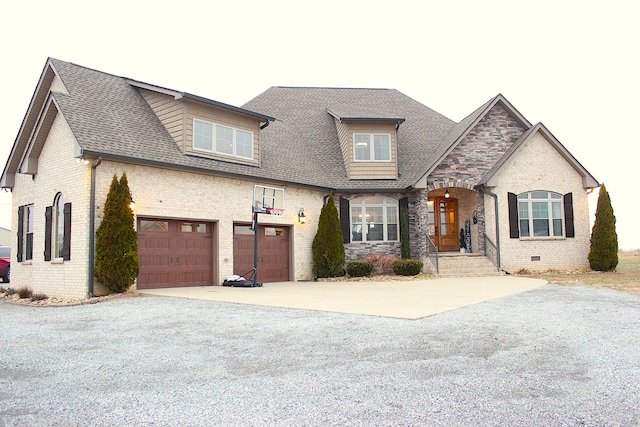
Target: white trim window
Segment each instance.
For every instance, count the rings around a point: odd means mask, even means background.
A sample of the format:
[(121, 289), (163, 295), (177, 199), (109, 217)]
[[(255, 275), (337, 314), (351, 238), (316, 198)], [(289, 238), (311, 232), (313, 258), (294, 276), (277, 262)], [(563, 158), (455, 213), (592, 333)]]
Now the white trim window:
[(350, 200), (351, 220), (351, 242), (393, 241), (398, 241), (398, 201), (387, 197), (362, 197)]
[(25, 242), (24, 260), (33, 260), (33, 248), (34, 226), (34, 204), (25, 206), (24, 217)]
[(252, 132), (195, 119), (193, 121), (193, 149), (218, 153), (242, 158), (253, 159), (253, 140), (254, 136)]
[(518, 209), (519, 231), (521, 238), (539, 238), (544, 237), (559, 238), (563, 238), (565, 234), (563, 199), (562, 195), (553, 192), (537, 191), (532, 191), (518, 195)]
[(54, 258), (63, 258), (64, 240), (65, 235), (64, 232), (64, 206), (65, 202), (63, 194), (58, 192), (54, 200), (53, 211), (54, 218), (53, 225)]
[(354, 161), (377, 161), (386, 162), (391, 161), (391, 146), (390, 142), (391, 138), (390, 134), (369, 134), (353, 133), (354, 149)]

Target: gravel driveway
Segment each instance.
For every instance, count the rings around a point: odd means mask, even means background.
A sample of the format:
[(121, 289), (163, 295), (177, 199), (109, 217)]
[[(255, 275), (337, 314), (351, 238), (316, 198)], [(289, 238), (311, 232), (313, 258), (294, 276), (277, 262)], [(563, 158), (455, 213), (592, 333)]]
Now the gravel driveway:
[(550, 286), (417, 320), (398, 319), (150, 296), (80, 306), (36, 308), (0, 303), (0, 426), (200, 426), (223, 425), (547, 425), (640, 426), (640, 297), (579, 286)]

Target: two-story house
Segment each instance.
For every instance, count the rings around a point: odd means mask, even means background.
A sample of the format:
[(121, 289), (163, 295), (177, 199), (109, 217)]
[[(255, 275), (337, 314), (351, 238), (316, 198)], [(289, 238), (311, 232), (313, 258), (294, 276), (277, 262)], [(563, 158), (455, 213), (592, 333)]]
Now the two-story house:
[[(112, 177), (126, 172), (133, 197), (141, 266), (136, 288), (218, 285), (229, 275), (250, 273), (256, 258), (261, 281), (312, 280), (312, 244), (320, 211), (328, 193), (333, 193), (339, 209), (347, 256), (352, 260), (373, 253), (399, 255), (402, 241), (408, 241), (412, 257), (423, 259), (428, 269), (434, 270), (433, 254), (459, 250), (460, 228), (468, 228), (474, 254), (488, 254), (497, 269), (541, 269), (586, 266), (590, 238), (587, 193), (599, 184), (543, 125), (530, 123), (500, 94), (457, 123), (393, 89), (272, 87), (240, 108), (187, 93), (105, 73), (55, 59), (48, 59), (4, 169), (0, 185), (13, 191), (13, 237), (12, 286), (27, 286), (51, 296), (83, 297), (105, 291), (93, 277), (95, 234)], [(278, 215), (253, 213), (271, 206)], [(252, 231), (254, 217), (258, 216), (257, 235)], [(254, 258), (255, 241), (260, 249)]]

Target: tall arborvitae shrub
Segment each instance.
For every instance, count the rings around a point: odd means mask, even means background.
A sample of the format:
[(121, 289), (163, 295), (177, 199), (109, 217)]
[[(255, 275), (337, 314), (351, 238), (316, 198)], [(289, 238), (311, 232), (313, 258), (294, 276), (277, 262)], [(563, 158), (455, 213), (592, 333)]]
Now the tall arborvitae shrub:
[(410, 241), (409, 228), (409, 215), (408, 206), (400, 207), (400, 219), (401, 223), (400, 232), (401, 254), (401, 259), (410, 259), (411, 257)]
[(594, 225), (592, 230), (590, 251), (588, 256), (589, 264), (593, 270), (602, 271), (610, 271), (615, 269), (618, 263), (618, 243), (615, 225), (616, 221), (610, 198), (608, 193), (603, 183), (600, 189)]
[(96, 234), (96, 256), (94, 273), (97, 280), (105, 286), (110, 292), (119, 293), (126, 291), (133, 283), (139, 272), (138, 243), (137, 234), (134, 228), (134, 217), (130, 207), (131, 196), (126, 175), (124, 172), (119, 182), (117, 176), (113, 177), (104, 207), (104, 215)]
[(312, 244), (313, 258), (314, 263), (313, 268), (314, 275), (317, 277), (337, 277), (343, 275), (343, 271), (345, 259), (345, 253), (340, 222), (337, 209), (335, 205), (333, 195), (330, 194), (326, 203), (322, 208), (318, 224), (318, 229)]

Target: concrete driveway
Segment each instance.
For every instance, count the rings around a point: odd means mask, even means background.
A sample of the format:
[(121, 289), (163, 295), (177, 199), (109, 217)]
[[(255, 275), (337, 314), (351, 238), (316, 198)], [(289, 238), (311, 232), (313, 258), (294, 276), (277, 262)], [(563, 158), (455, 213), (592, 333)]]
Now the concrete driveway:
[(175, 288), (140, 291), (144, 294), (266, 306), (302, 309), (409, 319), (417, 319), (452, 310), (478, 303), (516, 294), (544, 286), (547, 282), (543, 280), (509, 276), (454, 278), (416, 281), (360, 282), (289, 282), (267, 283), (262, 287), (250, 288), (224, 287), (220, 286)]

